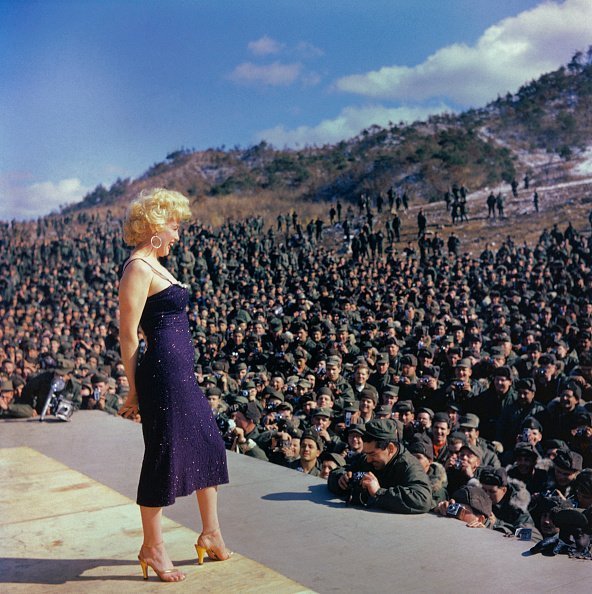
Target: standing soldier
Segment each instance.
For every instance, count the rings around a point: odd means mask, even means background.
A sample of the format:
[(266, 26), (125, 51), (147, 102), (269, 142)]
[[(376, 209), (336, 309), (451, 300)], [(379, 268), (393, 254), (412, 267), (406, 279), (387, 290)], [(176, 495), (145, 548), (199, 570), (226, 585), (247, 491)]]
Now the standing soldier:
[(389, 208), (389, 212), (391, 212), (392, 214), (392, 210), (394, 205), (394, 189), (391, 185), (387, 193)]
[[(391, 223), (396, 242), (400, 242), (400, 236), (401, 222), (400, 218), (396, 212), (394, 215)], [(591, 214), (592, 216), (592, 211)]]
[(330, 219), (330, 223), (333, 227), (335, 221), (336, 211), (335, 207), (333, 204), (329, 212)]
[(512, 193), (514, 197), (517, 197), (518, 195), (517, 191), (519, 183), (518, 185), (518, 183), (514, 178), (511, 183)]
[(524, 189), (529, 189), (529, 175), (527, 174), (526, 173), (523, 179), (524, 183)]
[(407, 211), (409, 207), (409, 199), (408, 195), (406, 191), (404, 191), (402, 198), (402, 202), (404, 210)]
[(277, 231), (280, 232), (282, 231), (283, 224), (284, 222), (284, 218), (282, 214), (280, 213), (277, 217)]
[(398, 193), (397, 194), (395, 200), (395, 207), (397, 212), (398, 212), (401, 206), (401, 199)]
[(382, 192), (379, 192), (377, 197), (376, 202), (377, 211), (380, 215), (382, 212), (382, 208), (384, 200), (383, 199)]
[(426, 231), (427, 223), (427, 219), (423, 211), (423, 209), (420, 209), (418, 215), (417, 214), (418, 234), (418, 238), (420, 238), (424, 236)]
[(496, 198), (496, 204), (499, 218), (504, 218), (504, 207), (505, 199), (501, 192), (499, 192)]
[(490, 192), (489, 196), (487, 198), (486, 205), (487, 203), (488, 211), (487, 218), (493, 217), (494, 220), (496, 218), (496, 214), (495, 210), (496, 206), (496, 198), (493, 192)]
[(538, 193), (535, 189), (533, 196), (533, 202), (535, 209), (535, 210), (538, 214), (539, 210), (539, 198)]
[(447, 240), (447, 246), (449, 254), (453, 254), (458, 257), (460, 245), (460, 240), (453, 231)]
[(340, 201), (338, 199), (336, 205), (337, 213), (337, 217), (339, 222), (341, 222), (342, 214), (342, 205)]

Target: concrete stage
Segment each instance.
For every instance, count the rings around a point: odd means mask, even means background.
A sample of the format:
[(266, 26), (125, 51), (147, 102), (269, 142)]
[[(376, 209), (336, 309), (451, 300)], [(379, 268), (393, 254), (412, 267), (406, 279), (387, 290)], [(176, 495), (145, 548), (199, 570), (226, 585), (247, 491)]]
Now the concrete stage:
[(405, 516), (349, 508), (331, 496), (322, 480), (229, 452), (231, 484), (220, 487), (220, 516), (226, 543), (236, 553), (230, 561), (196, 566), (193, 546), (200, 526), (194, 497), (182, 498), (166, 510), (166, 541), (174, 563), (187, 571), (188, 579), (180, 584), (161, 584), (152, 572), (148, 584), (143, 581), (136, 557), (141, 541), (140, 518), (134, 499), (142, 452), (141, 426), (97, 411), (76, 412), (71, 422), (0, 421), (0, 526), (0, 592), (44, 593), (49, 592), (148, 592), (162, 588), (195, 592), (279, 593), (318, 592), (456, 592), (463, 590), (486, 592), (590, 592), (592, 562), (524, 555), (530, 544), (504, 539), (500, 534), (481, 529), (468, 529), (459, 521), (427, 515)]

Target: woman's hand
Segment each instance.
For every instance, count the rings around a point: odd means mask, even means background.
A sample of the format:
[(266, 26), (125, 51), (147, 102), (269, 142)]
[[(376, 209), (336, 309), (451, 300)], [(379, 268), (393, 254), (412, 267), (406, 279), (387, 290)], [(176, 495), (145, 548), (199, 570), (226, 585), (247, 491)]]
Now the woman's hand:
[(138, 394), (130, 392), (127, 397), (125, 401), (120, 408), (118, 412), (118, 415), (124, 418), (132, 420), (135, 422), (141, 422), (141, 418), (139, 412), (139, 407), (137, 395)]

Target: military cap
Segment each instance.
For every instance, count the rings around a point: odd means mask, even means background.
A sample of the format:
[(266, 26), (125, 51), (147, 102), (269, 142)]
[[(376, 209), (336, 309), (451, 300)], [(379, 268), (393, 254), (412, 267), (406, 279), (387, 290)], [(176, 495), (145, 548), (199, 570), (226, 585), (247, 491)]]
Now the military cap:
[(309, 354), (305, 349), (301, 347), (297, 347), (294, 352), (294, 357), (297, 359), (301, 358), (307, 360), (311, 357), (310, 356)]
[(502, 487), (508, 485), (508, 477), (505, 468), (495, 468), (491, 466), (485, 466), (480, 469), (478, 475), (479, 481), (483, 484)]
[(417, 409), (417, 413), (425, 412), (426, 413), (429, 415), (430, 419), (433, 419), (434, 415), (434, 411), (431, 408), (427, 407), (421, 407)]
[(421, 454), (433, 462), (433, 446), (425, 440), (421, 439), (411, 441), (408, 447), (408, 451), (413, 454)]
[(432, 422), (433, 424), (438, 423), (442, 423), (444, 422), (450, 425), (450, 418), (447, 413), (443, 412), (436, 412), (433, 416)]
[(575, 381), (568, 381), (568, 383), (564, 385), (561, 391), (561, 393), (563, 393), (567, 390), (571, 390), (576, 397), (577, 399), (581, 398), (582, 392), (580, 385)]
[(531, 443), (521, 442), (516, 444), (514, 448), (513, 455), (515, 460), (520, 456), (528, 456), (534, 460), (538, 460), (539, 455), (536, 449)]
[(552, 511), (552, 521), (560, 530), (560, 539), (569, 540), (569, 536), (577, 529), (582, 529), (586, 534), (591, 534), (591, 528), (588, 517), (585, 513), (580, 510), (571, 508), (573, 509), (560, 509)]
[(0, 392), (5, 392), (14, 391), (14, 386), (12, 381), (10, 380), (4, 380), (0, 385)]
[(301, 444), (304, 439), (309, 439), (315, 442), (318, 449), (322, 452), (324, 448), (324, 444), (323, 440), (319, 434), (319, 433), (313, 430), (307, 430), (303, 432), (301, 439)]
[(205, 394), (207, 397), (210, 396), (221, 396), (222, 394), (222, 390), (215, 386), (209, 387), (211, 388), (206, 389)]
[(483, 453), (480, 447), (476, 445), (473, 445), (467, 441), (467, 442), (463, 443), (462, 448), (461, 446), (461, 451), (464, 449), (468, 450), (474, 455), (481, 459), (483, 458)]
[(464, 444), (467, 440), (466, 436), (463, 432), (459, 431), (453, 431), (448, 437), (448, 441), (452, 443), (456, 441), (460, 441)]
[(333, 412), (331, 408), (327, 408), (325, 407), (323, 408), (319, 408), (314, 410), (312, 414), (313, 417), (318, 416), (323, 416), (328, 418), (332, 418), (333, 416)]
[(392, 385), (388, 385), (383, 392), (384, 397), (385, 396), (394, 396), (398, 397), (400, 388), (397, 386)]
[(566, 471), (573, 472), (582, 470), (583, 458), (579, 453), (568, 450), (559, 449), (553, 461), (554, 465), (559, 468)]
[(336, 366), (341, 366), (342, 362), (341, 358), (337, 356), (328, 356), (326, 362), (327, 365)]
[(356, 433), (360, 435), (364, 435), (365, 433), (365, 424), (363, 423), (357, 423), (350, 425), (350, 426), (347, 430), (347, 435), (354, 433)]
[(398, 440), (397, 424), (392, 419), (373, 419), (365, 424), (364, 438), (373, 441), (388, 441), (397, 442)]
[(414, 355), (410, 354), (406, 354), (401, 357), (400, 361), (401, 365), (407, 365), (415, 367), (418, 365), (417, 359)]
[(276, 410), (284, 410), (293, 411), (294, 409), (293, 405), (291, 403), (282, 401), (276, 406)]
[(468, 485), (459, 489), (452, 494), (452, 498), (455, 502), (469, 505), (477, 513), (486, 517), (490, 516), (492, 512), (492, 501), (485, 491), (480, 486), (474, 485)]
[(268, 400), (271, 399), (275, 399), (284, 402), (285, 398), (283, 393), (280, 391), (276, 390), (269, 386), (267, 386), (263, 389), (262, 393)]
[(354, 413), (359, 411), (359, 404), (357, 401), (353, 401), (347, 400), (348, 401), (344, 401), (343, 408), (343, 412), (349, 412)]
[(490, 373), (491, 377), (503, 377), (507, 379), (512, 379), (512, 374), (510, 368), (506, 366), (502, 366), (492, 370), (491, 375)]
[(378, 395), (375, 389), (372, 389), (368, 387), (366, 387), (360, 392), (359, 397), (360, 401), (363, 397), (364, 398), (372, 400), (376, 405), (378, 401)]
[(103, 383), (107, 383), (108, 379), (109, 378), (105, 375), (99, 373), (95, 373), (91, 378), (91, 384), (95, 384), (103, 382)]
[(329, 460), (335, 462), (338, 467), (342, 467), (346, 465), (346, 461), (344, 457), (340, 454), (335, 452), (325, 452), (320, 456), (321, 461), (325, 461)]
[(258, 405), (255, 401), (250, 401), (247, 405), (243, 405), (243, 409), (241, 411), (247, 419), (252, 421), (253, 423), (258, 424), (261, 419), (261, 411)]
[(269, 322), (269, 326), (272, 330), (276, 332), (282, 329), (283, 325), (282, 321), (278, 318), (272, 318)]
[(332, 397), (330, 398), (335, 398), (332, 390), (328, 387), (325, 386), (320, 388), (317, 392), (318, 396), (322, 395), (326, 395)]
[(525, 418), (521, 425), (521, 429), (535, 429), (540, 431), (540, 432), (544, 431), (541, 423), (534, 417), (530, 416), (526, 418)]
[(242, 384), (242, 389), (247, 390), (251, 389), (256, 388), (256, 386), (254, 382), (250, 380), (248, 380)]
[(459, 423), (459, 427), (466, 427), (471, 428), (478, 429), (480, 420), (478, 416), (472, 413), (467, 413), (460, 418)]
[(377, 364), (387, 364), (390, 362), (388, 354), (381, 353), (377, 359)]
[(467, 368), (471, 369), (472, 368), (472, 364), (470, 359), (468, 358), (464, 358), (460, 360), (459, 360), (455, 367), (458, 368)]
[(492, 347), (490, 350), (490, 354), (492, 358), (505, 358), (504, 348), (500, 347)]
[(527, 353), (528, 352), (538, 352), (542, 351), (540, 342), (536, 341), (535, 342), (529, 343), (526, 348)]
[(433, 358), (434, 356), (433, 351), (426, 347), (422, 347), (424, 348), (419, 349), (417, 355), (418, 358), (421, 357)]
[(312, 384), (308, 380), (304, 379), (300, 379), (297, 383), (297, 386), (304, 389), (305, 390), (309, 390), (312, 388)]
[(392, 406), (388, 405), (380, 405), (375, 411), (375, 415), (378, 417), (382, 418), (387, 417), (388, 419), (392, 413)]
[(527, 390), (532, 392), (536, 392), (536, 387), (535, 382), (533, 378), (521, 378), (516, 382), (515, 386), (517, 391), (523, 390)]
[(539, 366), (555, 365), (557, 361), (554, 355), (550, 353), (545, 353), (539, 357), (538, 362)]
[(437, 379), (439, 378), (440, 370), (439, 366), (429, 366), (431, 367), (426, 367), (423, 371), (423, 376), (421, 377), (428, 377), (432, 378)]
[(403, 400), (405, 401), (400, 401), (396, 403), (393, 407), (394, 412), (402, 413), (411, 412), (415, 412), (415, 410), (412, 401), (408, 400)]

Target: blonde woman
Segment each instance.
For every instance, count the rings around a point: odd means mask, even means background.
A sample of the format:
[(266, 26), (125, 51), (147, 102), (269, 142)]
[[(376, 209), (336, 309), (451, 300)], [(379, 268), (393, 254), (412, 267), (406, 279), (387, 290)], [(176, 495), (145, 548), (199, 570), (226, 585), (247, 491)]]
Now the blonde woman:
[[(182, 581), (186, 576), (173, 566), (164, 546), (161, 527), (162, 507), (172, 504), (177, 496), (188, 495), (196, 491), (202, 523), (202, 532), (196, 545), (200, 565), (205, 554), (216, 560), (226, 560), (230, 555), (220, 533), (217, 510), (217, 485), (228, 482), (225, 448), (209, 405), (194, 376), (194, 349), (186, 312), (189, 291), (159, 262), (179, 239), (179, 225), (191, 216), (188, 200), (180, 193), (163, 189), (155, 189), (141, 195), (129, 205), (124, 224), (124, 240), (135, 248), (125, 265), (119, 288), (121, 353), (130, 388), (127, 398), (119, 412), (123, 417), (141, 420), (145, 449), (137, 495), (143, 525), (143, 543), (138, 557), (146, 580), (149, 566), (162, 581)], [(138, 326), (146, 334), (147, 348), (143, 357), (138, 361)]]

